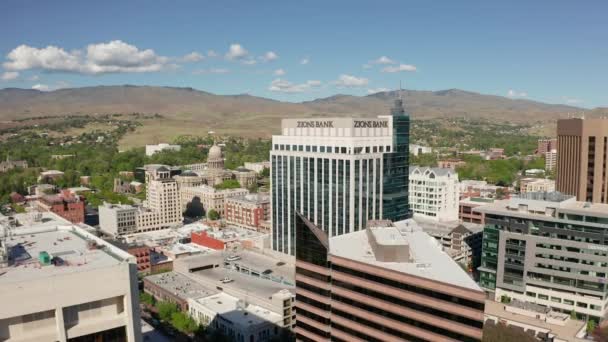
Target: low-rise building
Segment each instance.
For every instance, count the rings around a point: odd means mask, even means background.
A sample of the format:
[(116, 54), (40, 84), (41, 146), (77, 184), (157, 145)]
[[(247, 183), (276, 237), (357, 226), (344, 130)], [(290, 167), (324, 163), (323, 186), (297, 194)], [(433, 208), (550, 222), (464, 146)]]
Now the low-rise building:
[(56, 170), (48, 170), (40, 173), (38, 180), (39, 183), (51, 183), (60, 178), (64, 176), (64, 172)]
[(227, 222), (244, 228), (262, 231), (266, 230), (262, 226), (262, 222), (265, 221), (270, 220), (270, 195), (263, 193), (258, 193), (256, 194), (250, 194), (240, 197), (230, 197), (225, 200), (224, 209), (224, 217)]
[(20, 168), (24, 169), (28, 168), (28, 164), (27, 161), (23, 160), (11, 160), (7, 158), (7, 160), (0, 162), (0, 173), (3, 173), (16, 168)]
[(170, 151), (180, 151), (182, 146), (178, 145), (172, 145), (165, 143), (159, 143), (161, 144), (153, 145), (146, 145), (145, 152), (146, 152), (146, 156), (151, 156), (158, 152), (165, 151), (165, 150)]
[(230, 339), (236, 341), (244, 341), (255, 342), (268, 341), (275, 337), (280, 337), (283, 317), (279, 314), (222, 292), (210, 296), (202, 298), (188, 300), (190, 316), (209, 330), (219, 330)]
[(409, 201), (410, 207), (415, 215), (420, 215), (440, 221), (452, 221), (458, 218), (459, 185), (458, 180), (458, 175), (454, 170), (445, 168), (433, 168), (412, 166), (409, 170)]
[(257, 174), (255, 171), (248, 169), (244, 167), (240, 167), (232, 171), (232, 173), (241, 186), (242, 187), (249, 187), (257, 182)]
[(266, 169), (270, 169), (271, 165), (270, 166), (270, 161), (263, 161), (261, 162), (245, 162), (244, 165), (245, 168), (252, 170), (259, 174), (260, 173), (266, 168)]
[(497, 198), (501, 196), (508, 198), (509, 196), (509, 189), (505, 187), (489, 184), (485, 181), (473, 180), (460, 180), (460, 199), (471, 197), (492, 198)]
[(477, 207), (485, 205), (489, 203), (493, 203), (494, 199), (490, 198), (478, 197), (469, 197), (459, 200), (459, 215), (458, 217), (461, 222), (480, 224), (484, 225), (485, 221), (485, 217), (483, 213), (472, 210)]
[(137, 342), (142, 340), (141, 335), (136, 265), (134, 257), (104, 241), (83, 229), (51, 213), (44, 213), (33, 218), (24, 216), (18, 227), (0, 229), (0, 246), (8, 252), (6, 263), (0, 263), (0, 341), (68, 341), (77, 340), (88, 341), (115, 340)]
[(534, 178), (524, 178), (520, 180), (520, 193), (537, 192), (555, 192), (555, 181), (550, 179)]
[(50, 211), (64, 218), (72, 223), (80, 223), (84, 222), (85, 216), (85, 202), (83, 198), (70, 192), (70, 191), (66, 189), (58, 194), (40, 196), (36, 202), (37, 209), (41, 211)]
[(409, 147), (409, 153), (415, 156), (417, 156), (420, 154), (428, 154), (433, 152), (433, 150), (431, 147), (413, 144), (410, 144)]
[(231, 189), (217, 189), (212, 186), (204, 185), (193, 187), (184, 187), (180, 188), (179, 193), (182, 211), (186, 209), (188, 204), (193, 201), (197, 197), (206, 212), (213, 210), (217, 211), (220, 215), (224, 216), (225, 202), (226, 198), (241, 197), (248, 194), (248, 190), (243, 188)]
[(447, 168), (455, 170), (458, 167), (466, 165), (466, 163), (464, 160), (456, 158), (447, 158), (449, 159), (438, 160), (438, 167), (441, 168)]
[(152, 295), (156, 300), (174, 303), (183, 311), (187, 312), (189, 308), (187, 300), (203, 298), (219, 292), (215, 289), (207, 287), (178, 272), (169, 272), (148, 276), (143, 279), (144, 291)]

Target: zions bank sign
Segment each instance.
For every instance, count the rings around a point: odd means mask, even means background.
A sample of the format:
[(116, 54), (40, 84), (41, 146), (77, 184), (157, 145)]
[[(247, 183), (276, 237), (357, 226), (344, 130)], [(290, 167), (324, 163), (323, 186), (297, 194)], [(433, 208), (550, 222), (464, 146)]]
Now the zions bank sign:
[[(334, 121), (330, 120), (323, 120), (325, 121), (317, 120), (307, 120), (305, 121), (297, 121), (296, 128), (334, 128)], [(388, 121), (382, 120), (352, 120), (352, 128), (388, 128)], [(346, 123), (344, 121), (340, 121), (337, 126), (342, 126)], [(347, 125), (345, 128), (351, 125)]]

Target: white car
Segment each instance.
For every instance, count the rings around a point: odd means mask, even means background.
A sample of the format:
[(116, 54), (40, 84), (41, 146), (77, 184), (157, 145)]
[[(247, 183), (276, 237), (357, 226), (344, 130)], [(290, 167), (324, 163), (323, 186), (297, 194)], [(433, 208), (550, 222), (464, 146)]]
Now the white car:
[(234, 280), (228, 277), (223, 277), (225, 278), (221, 279), (221, 282), (225, 284), (228, 283), (233, 282)]
[(227, 257), (226, 260), (227, 261), (231, 262), (236, 261), (241, 259), (241, 257), (237, 255), (231, 255)]

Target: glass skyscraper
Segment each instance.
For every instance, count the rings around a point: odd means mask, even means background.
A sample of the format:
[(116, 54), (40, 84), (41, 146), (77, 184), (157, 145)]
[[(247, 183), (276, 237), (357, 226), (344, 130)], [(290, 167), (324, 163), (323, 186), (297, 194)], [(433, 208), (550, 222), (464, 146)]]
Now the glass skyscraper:
[(366, 228), (367, 220), (378, 219), (402, 220), (409, 217), (408, 192), (409, 118), (403, 109), (401, 100), (396, 100), (392, 115), (375, 118), (340, 118), (284, 119), (282, 123), (282, 134), (273, 136), (273, 147), (271, 153), (272, 249), (294, 256), (295, 246), (295, 211), (300, 213), (332, 237)]

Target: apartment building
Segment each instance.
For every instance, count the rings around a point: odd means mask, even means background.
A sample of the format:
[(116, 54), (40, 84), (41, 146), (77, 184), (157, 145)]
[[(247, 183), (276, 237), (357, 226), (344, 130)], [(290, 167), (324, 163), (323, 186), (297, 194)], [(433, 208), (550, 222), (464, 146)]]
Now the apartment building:
[(504, 296), (526, 302), (536, 303), (567, 314), (574, 312), (578, 317), (599, 320), (607, 315), (608, 305), (607, 286), (608, 254), (608, 205), (576, 201), (576, 197), (559, 193), (526, 193), (508, 200), (500, 201), (473, 209), (485, 214), (485, 221), (480, 272), (480, 284), (495, 300), (499, 300)]
[(250, 194), (240, 197), (232, 197), (225, 200), (224, 218), (229, 223), (244, 228), (258, 230), (262, 230), (262, 223), (270, 219), (270, 196), (266, 194), (257, 193), (259, 194)]
[(438, 241), (420, 230), (412, 220), (393, 223), (389, 221), (369, 221), (367, 229), (329, 238), (327, 234), (301, 215), (296, 214), (296, 338), (304, 341), (481, 341), (484, 315), (484, 293), (477, 285), (442, 249)]
[(458, 175), (454, 170), (447, 168), (434, 168), (411, 166), (409, 169), (409, 199), (410, 207), (414, 214), (435, 219), (439, 221), (452, 221), (458, 218), (459, 189)]

